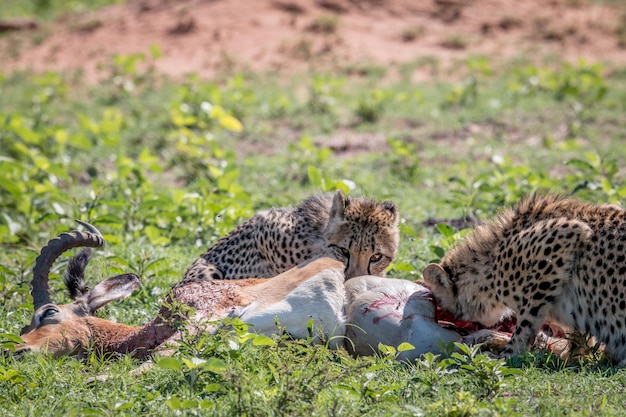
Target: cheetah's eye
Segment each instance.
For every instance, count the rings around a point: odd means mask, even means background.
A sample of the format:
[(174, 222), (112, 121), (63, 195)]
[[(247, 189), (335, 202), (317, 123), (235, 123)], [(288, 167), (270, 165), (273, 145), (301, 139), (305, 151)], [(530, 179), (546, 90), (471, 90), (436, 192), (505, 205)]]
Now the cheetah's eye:
[(348, 249), (344, 248), (338, 248), (340, 249), (343, 256), (347, 259), (350, 257), (350, 253)]
[(383, 257), (384, 256), (380, 253), (376, 253), (370, 257), (370, 262), (372, 263), (376, 263), (381, 261)]

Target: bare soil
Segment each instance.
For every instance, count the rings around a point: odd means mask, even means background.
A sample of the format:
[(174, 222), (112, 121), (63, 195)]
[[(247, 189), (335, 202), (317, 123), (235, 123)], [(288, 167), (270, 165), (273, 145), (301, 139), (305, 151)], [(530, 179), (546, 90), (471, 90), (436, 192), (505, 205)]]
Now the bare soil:
[(13, 33), (0, 39), (1, 69), (5, 72), (18, 69), (74, 71), (82, 70), (89, 79), (96, 79), (103, 72), (98, 69), (109, 62), (114, 54), (150, 53), (150, 45), (158, 45), (164, 55), (153, 63), (158, 71), (174, 76), (193, 72), (207, 78), (220, 73), (240, 70), (293, 72), (310, 68), (341, 67), (359, 71), (371, 65), (388, 66), (405, 63), (415, 63), (414, 79), (427, 79), (469, 56), (483, 55), (493, 62), (504, 62), (520, 57), (536, 60), (555, 59), (573, 61), (582, 58), (590, 62), (606, 62), (616, 65), (626, 65), (626, 5), (617, 1), (565, 0), (131, 0), (82, 15), (69, 15), (49, 24), (40, 24), (35, 31)]

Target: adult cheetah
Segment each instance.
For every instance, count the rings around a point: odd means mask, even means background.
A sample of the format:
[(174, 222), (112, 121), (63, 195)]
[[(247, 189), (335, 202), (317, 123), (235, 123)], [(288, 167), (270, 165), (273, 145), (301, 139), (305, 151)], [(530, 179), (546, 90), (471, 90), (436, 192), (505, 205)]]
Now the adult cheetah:
[(506, 315), (516, 314), (517, 322), (515, 331), (503, 354), (507, 356), (525, 351), (534, 340), (544, 321), (549, 320), (559, 323), (571, 332), (576, 330), (593, 337), (605, 345), (605, 352), (622, 366), (626, 364), (626, 211), (609, 204), (594, 205), (575, 198), (548, 194), (536, 194), (520, 201), (516, 207), (504, 210), (493, 220), (476, 228), (474, 233), (451, 250), (440, 263), (428, 265), (423, 272), (424, 278), (442, 307), (462, 319), (477, 321), (489, 327)]
[(331, 257), (344, 262), (346, 279), (363, 275), (382, 275), (397, 253), (399, 238), (398, 224), (399, 218), (398, 208), (393, 202), (385, 201), (379, 203), (362, 197), (348, 198), (340, 191), (312, 196), (293, 208), (272, 208), (258, 213), (219, 240), (193, 263), (186, 273), (184, 280), (262, 278), (272, 277), (306, 261), (325, 256)]

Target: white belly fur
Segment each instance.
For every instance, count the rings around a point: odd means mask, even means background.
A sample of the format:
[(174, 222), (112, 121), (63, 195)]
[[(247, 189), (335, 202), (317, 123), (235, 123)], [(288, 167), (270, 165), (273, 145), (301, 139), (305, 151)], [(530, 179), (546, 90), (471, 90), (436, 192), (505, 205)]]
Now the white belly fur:
[[(345, 281), (341, 268), (322, 268), (301, 280), (290, 292), (270, 303), (262, 301), (265, 297), (260, 293), (257, 300), (233, 314), (250, 325), (250, 331), (268, 335), (276, 334), (279, 329), (277, 324), (293, 337), (304, 338), (312, 336), (315, 343), (328, 343), (332, 349), (349, 343), (348, 349), (359, 355), (371, 355), (377, 353), (379, 343), (397, 348), (403, 342), (409, 342), (415, 349), (399, 353), (398, 360), (413, 360), (426, 352), (440, 353), (442, 346), (454, 341), (461, 341), (459, 333), (438, 326), (435, 316), (435, 308), (430, 291), (422, 285), (405, 280), (372, 276), (358, 277)], [(312, 319), (313, 333), (309, 333), (309, 323)], [(269, 291), (268, 284), (262, 290)], [(275, 281), (278, 288), (280, 282)]]

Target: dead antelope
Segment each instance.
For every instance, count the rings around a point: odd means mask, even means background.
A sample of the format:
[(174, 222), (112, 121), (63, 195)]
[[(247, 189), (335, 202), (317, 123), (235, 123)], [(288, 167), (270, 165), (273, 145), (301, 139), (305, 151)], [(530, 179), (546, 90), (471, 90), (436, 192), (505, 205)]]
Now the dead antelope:
[[(437, 321), (434, 300), (429, 290), (420, 284), (403, 280), (370, 276), (358, 277), (345, 281), (345, 264), (333, 259), (323, 258), (298, 266), (271, 279), (264, 279), (183, 281), (174, 286), (155, 319), (138, 328), (94, 317), (94, 312), (109, 302), (129, 296), (140, 283), (135, 274), (125, 274), (106, 279), (90, 290), (85, 287), (84, 272), (93, 248), (104, 245), (103, 237), (94, 226), (80, 222), (88, 230), (63, 233), (49, 242), (36, 260), (32, 279), (32, 293), (35, 312), (31, 322), (21, 333), (24, 344), (17, 346), (16, 351), (33, 350), (58, 356), (68, 354), (83, 355), (90, 349), (106, 353), (130, 354), (139, 358), (145, 358), (166, 341), (173, 341), (180, 325), (215, 331), (214, 321), (228, 317), (237, 318), (251, 325), (251, 331), (269, 335), (277, 332), (277, 322), (294, 338), (310, 337), (310, 320), (318, 331), (314, 336), (314, 342), (326, 341), (334, 348), (344, 345), (356, 355), (371, 355), (377, 351), (379, 343), (396, 346), (403, 342), (411, 343), (416, 349), (403, 352), (399, 359), (413, 360), (425, 352), (439, 352), (441, 342), (463, 341), (471, 343), (484, 342), (502, 348), (509, 339), (506, 335), (488, 329), (463, 338), (459, 332), (441, 327)], [(65, 281), (75, 301), (64, 305), (52, 304), (48, 286), (49, 271), (54, 261), (65, 251), (77, 247), (85, 247), (69, 263)], [(177, 312), (171, 307), (179, 303), (192, 308), (191, 315)]]
[[(251, 279), (232, 281), (217, 280), (180, 282), (174, 288), (155, 319), (140, 327), (129, 326), (94, 317), (94, 311), (111, 301), (129, 296), (140, 283), (135, 274), (126, 274), (106, 279), (90, 290), (86, 288), (82, 271), (89, 260), (90, 252), (81, 251), (69, 264), (66, 284), (75, 298), (72, 303), (61, 305), (52, 303), (49, 292), (48, 278), (51, 265), (66, 250), (76, 247), (100, 247), (104, 242), (102, 235), (93, 226), (81, 222), (89, 231), (63, 233), (45, 246), (36, 260), (32, 279), (32, 293), (35, 312), (30, 325), (24, 328), (21, 336), (25, 343), (16, 347), (18, 351), (30, 349), (55, 355), (74, 354), (83, 355), (89, 347), (102, 352), (128, 354), (143, 358), (174, 335), (178, 324), (183, 320), (195, 326), (228, 317), (237, 317), (253, 326), (255, 332), (270, 334), (277, 331), (276, 319), (293, 337), (309, 337), (308, 323), (312, 318), (315, 327), (336, 346), (341, 342), (332, 336), (345, 334), (343, 275), (344, 265), (338, 261), (327, 258), (295, 268), (271, 279)], [(195, 310), (191, 317), (181, 317), (172, 311), (171, 304), (181, 303)]]

